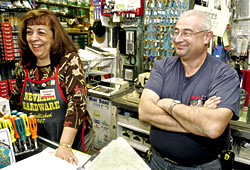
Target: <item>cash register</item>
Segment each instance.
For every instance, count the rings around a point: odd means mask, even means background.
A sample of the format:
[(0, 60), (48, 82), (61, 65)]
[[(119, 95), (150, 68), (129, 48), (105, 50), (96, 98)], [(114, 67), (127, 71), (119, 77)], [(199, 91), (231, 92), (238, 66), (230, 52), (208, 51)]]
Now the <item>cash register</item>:
[(113, 77), (111, 78), (102, 80), (98, 85), (88, 90), (91, 93), (97, 94), (110, 97), (111, 96), (118, 94), (125, 91), (129, 89), (129, 84), (128, 82), (123, 80), (124, 79), (118, 78)]

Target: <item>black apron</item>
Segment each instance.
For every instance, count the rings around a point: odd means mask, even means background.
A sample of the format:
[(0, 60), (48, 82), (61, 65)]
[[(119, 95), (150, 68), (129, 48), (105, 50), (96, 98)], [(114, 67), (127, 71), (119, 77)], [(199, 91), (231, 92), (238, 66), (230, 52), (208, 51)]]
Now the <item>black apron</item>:
[(67, 106), (67, 101), (62, 92), (58, 79), (58, 66), (57, 66), (55, 75), (46, 79), (38, 81), (33, 80), (28, 77), (28, 70), (26, 70), (26, 74), (21, 95), (21, 104), (23, 108), (25, 113), (29, 116), (30, 115), (35, 115), (37, 120), (38, 128), (38, 135), (53, 141), (59, 142), (62, 133), (63, 127)]

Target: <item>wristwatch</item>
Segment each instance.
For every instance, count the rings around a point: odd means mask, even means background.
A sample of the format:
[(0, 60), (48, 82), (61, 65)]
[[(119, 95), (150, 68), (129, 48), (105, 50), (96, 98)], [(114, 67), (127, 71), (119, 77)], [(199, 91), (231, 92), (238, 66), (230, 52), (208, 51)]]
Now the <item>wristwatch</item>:
[(174, 107), (176, 104), (180, 104), (182, 102), (178, 100), (173, 100), (170, 106), (169, 111), (169, 113), (172, 117), (172, 111)]

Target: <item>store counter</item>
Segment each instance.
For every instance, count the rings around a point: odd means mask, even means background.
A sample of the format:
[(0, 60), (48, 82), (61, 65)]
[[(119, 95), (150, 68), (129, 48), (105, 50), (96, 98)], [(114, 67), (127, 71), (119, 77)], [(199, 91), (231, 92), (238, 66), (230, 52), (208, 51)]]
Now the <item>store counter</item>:
[[(126, 141), (126, 140), (122, 138), (118, 138), (115, 140), (113, 140), (106, 146), (96, 155), (92, 157), (89, 155), (75, 151), (73, 151), (79, 161), (79, 165), (74, 165), (67, 162), (55, 156), (56, 150), (52, 148), (48, 147), (42, 151), (42, 152), (21, 161), (4, 168), (4, 170), (23, 169), (28, 170), (32, 170), (36, 169), (41, 170), (82, 170), (86, 169), (91, 170), (98, 170), (96, 169), (109, 170), (111, 169), (122, 170), (126, 169), (135, 170), (141, 169), (146, 170), (151, 170), (148, 166), (132, 148)], [(95, 158), (91, 160), (90, 158)], [(89, 159), (92, 161), (88, 161)]]
[(73, 151), (79, 162), (79, 165), (74, 165), (67, 162), (55, 156), (57, 146), (59, 145), (55, 143), (41, 137), (39, 137), (38, 140), (38, 144), (39, 148), (38, 149), (33, 151), (34, 152), (27, 152), (20, 155), (15, 156), (16, 158), (16, 162), (2, 169), (7, 170), (19, 169), (32, 170), (36, 169), (41, 170), (39, 169), (48, 170), (76, 170), (79, 166), (84, 164), (91, 156), (87, 154), (77, 151), (73, 150)]

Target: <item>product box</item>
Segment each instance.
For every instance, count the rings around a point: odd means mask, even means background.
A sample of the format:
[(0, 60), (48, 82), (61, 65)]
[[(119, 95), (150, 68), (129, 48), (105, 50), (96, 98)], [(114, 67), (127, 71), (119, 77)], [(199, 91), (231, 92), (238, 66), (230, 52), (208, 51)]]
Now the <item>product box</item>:
[(8, 88), (4, 88), (6, 89), (0, 89), (0, 94), (3, 94), (8, 93)]
[(5, 129), (0, 129), (0, 156), (1, 154), (0, 161), (0, 169), (8, 166), (16, 162), (15, 159), (14, 151), (13, 148), (10, 133), (8, 128), (3, 128)]
[(117, 121), (123, 123), (128, 124), (129, 120), (128, 121), (129, 117), (128, 116), (124, 116), (120, 114), (117, 114)]
[(7, 87), (8, 89), (8, 84), (7, 80), (4, 80), (0, 81), (0, 89), (6, 88)]
[(9, 97), (9, 93), (7, 92), (5, 93), (0, 93), (0, 97), (8, 99)]
[(16, 85), (16, 79), (10, 79), (9, 81), (8, 79), (10, 87), (12, 87)]
[(9, 81), (9, 86), (11, 94), (13, 93), (13, 89), (15, 88), (16, 84), (16, 79), (7, 80)]
[(133, 126), (135, 126), (144, 130), (149, 131), (151, 127), (149, 123), (147, 123), (135, 118), (129, 117), (129, 122), (128, 123)]
[(11, 112), (9, 102), (9, 100), (5, 98), (1, 97), (0, 98), (0, 112), (4, 115), (10, 114)]
[(12, 33), (11, 35), (3, 35), (3, 38), (6, 39), (13, 39)]
[(7, 56), (5, 56), (5, 61), (10, 61), (15, 60), (14, 54), (10, 54)]
[(1, 23), (2, 27), (2, 28), (7, 27), (11, 27), (11, 23), (7, 22), (3, 22)]

